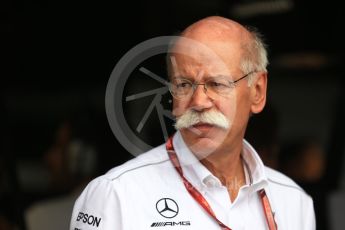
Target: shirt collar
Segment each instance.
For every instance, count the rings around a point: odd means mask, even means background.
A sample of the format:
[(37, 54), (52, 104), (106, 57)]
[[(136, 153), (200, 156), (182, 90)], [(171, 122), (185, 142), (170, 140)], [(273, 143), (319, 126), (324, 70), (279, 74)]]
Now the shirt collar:
[[(173, 139), (173, 144), (185, 176), (194, 186), (199, 187), (206, 187), (221, 186), (220, 180), (216, 177), (202, 164), (199, 161), (186, 145), (182, 137), (181, 133), (177, 131)], [(243, 158), (246, 175), (246, 179), (247, 185), (249, 185), (253, 188), (251, 189), (256, 191), (265, 187), (268, 183), (264, 164), (255, 150), (246, 140), (243, 140), (242, 158)]]
[(251, 184), (254, 185), (262, 182), (265, 181), (267, 182), (267, 177), (265, 171), (265, 167), (261, 159), (258, 154), (252, 146), (245, 140), (243, 140), (242, 157), (244, 161), (247, 166), (248, 173), (250, 178), (251, 178)]

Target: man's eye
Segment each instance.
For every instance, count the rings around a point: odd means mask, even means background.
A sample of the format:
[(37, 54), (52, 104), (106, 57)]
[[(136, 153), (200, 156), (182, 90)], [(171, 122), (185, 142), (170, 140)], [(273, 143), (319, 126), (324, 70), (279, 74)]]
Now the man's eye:
[(215, 88), (219, 88), (226, 87), (228, 86), (224, 83), (222, 82), (212, 81), (208, 83), (209, 86)]
[(191, 86), (191, 84), (187, 82), (180, 82), (182, 83), (178, 83), (176, 84), (177, 88), (187, 88)]

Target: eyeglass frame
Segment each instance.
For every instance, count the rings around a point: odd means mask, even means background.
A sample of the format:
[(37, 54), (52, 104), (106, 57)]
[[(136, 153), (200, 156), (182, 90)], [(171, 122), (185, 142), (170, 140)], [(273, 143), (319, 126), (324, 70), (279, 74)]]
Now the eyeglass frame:
[[(202, 85), (204, 86), (204, 92), (207, 93), (207, 89), (208, 90), (206, 86), (207, 83), (203, 83), (193, 82), (190, 80), (186, 78), (179, 78), (186, 80), (190, 82), (192, 87), (192, 94), (190, 95), (191, 97), (194, 93), (197, 87), (197, 86)], [(238, 79), (233, 81), (227, 80), (228, 81), (230, 85), (236, 85), (236, 83), (252, 74), (258, 72), (257, 70), (252, 70), (254, 71), (251, 71), (246, 74)], [(169, 91), (173, 97), (179, 100), (179, 99), (183, 99), (181, 98), (176, 97), (172, 91), (172, 83), (169, 83)]]

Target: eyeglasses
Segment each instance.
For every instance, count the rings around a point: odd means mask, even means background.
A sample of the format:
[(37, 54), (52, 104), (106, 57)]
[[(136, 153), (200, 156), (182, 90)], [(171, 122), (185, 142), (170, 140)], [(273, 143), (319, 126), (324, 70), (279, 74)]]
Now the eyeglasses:
[(204, 85), (204, 92), (210, 97), (217, 95), (225, 96), (229, 94), (235, 86), (237, 82), (247, 77), (257, 71), (251, 71), (235, 81), (231, 81), (224, 77), (223, 76), (219, 77), (210, 78), (203, 83), (193, 82), (185, 78), (174, 78), (169, 85), (169, 89), (172, 95), (177, 99), (186, 99), (192, 96), (198, 85)]

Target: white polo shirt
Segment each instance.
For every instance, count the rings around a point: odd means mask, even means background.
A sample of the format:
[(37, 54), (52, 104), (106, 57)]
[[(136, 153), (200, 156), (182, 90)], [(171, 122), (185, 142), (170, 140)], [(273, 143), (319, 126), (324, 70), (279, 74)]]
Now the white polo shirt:
[[(74, 208), (71, 220), (70, 230), (152, 230), (156, 229), (191, 230), (204, 230), (221, 229), (216, 221), (208, 215), (204, 209), (193, 199), (186, 189), (181, 179), (169, 159), (165, 145), (161, 145), (120, 166), (114, 168), (104, 175), (93, 180), (85, 189), (76, 202)], [(268, 229), (261, 201), (257, 191), (264, 188), (267, 194), (279, 230), (315, 230), (315, 219), (312, 199), (297, 185), (289, 178), (278, 172), (264, 166), (256, 151), (244, 140), (242, 155), (245, 164), (246, 184), (240, 188), (237, 198), (231, 203), (227, 188), (205, 167), (201, 164), (189, 150), (183, 140), (181, 135), (178, 131), (174, 137), (173, 142), (176, 153), (179, 158), (185, 176), (206, 199), (219, 220), (234, 230), (264, 230)]]

